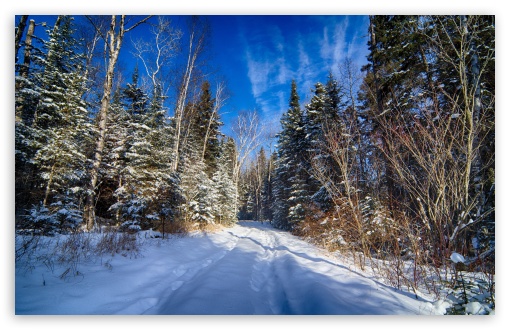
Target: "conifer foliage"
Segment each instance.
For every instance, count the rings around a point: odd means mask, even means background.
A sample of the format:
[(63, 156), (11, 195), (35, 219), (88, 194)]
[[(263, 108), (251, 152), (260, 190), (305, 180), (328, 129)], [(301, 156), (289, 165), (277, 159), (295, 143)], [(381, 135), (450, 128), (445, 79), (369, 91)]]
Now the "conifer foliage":
[[(73, 17), (60, 15), (42, 34), (41, 23), (30, 19), (28, 32), (23, 30), (29, 18), (23, 15), (16, 34), (16, 87), (15, 91), (16, 135), (16, 225), (19, 230), (40, 234), (51, 234), (81, 229), (92, 230), (104, 225), (114, 225), (123, 230), (132, 232), (150, 228), (163, 231), (178, 231), (198, 225), (221, 223), (229, 226), (237, 221), (238, 189), (233, 170), (238, 158), (236, 142), (220, 132), (222, 124), (219, 113), (224, 99), (217, 100), (209, 82), (197, 74), (190, 78), (187, 97), (178, 101), (187, 103), (182, 112), (179, 148), (175, 153), (175, 118), (170, 117), (172, 103), (169, 99), (173, 92), (167, 87), (176, 84), (163, 75), (170, 53), (150, 55), (148, 49), (144, 51), (143, 65), (146, 70), (150, 61), (156, 59), (155, 70), (146, 72), (148, 76), (141, 75), (136, 65), (128, 83), (123, 82), (121, 70), (115, 65), (120, 52), (124, 34), (151, 18), (147, 17), (128, 27), (125, 16), (112, 16), (109, 25), (99, 17), (82, 18), (96, 34), (93, 40), (79, 39)], [(177, 51), (182, 32), (175, 31), (165, 40), (158, 29), (155, 43), (161, 48), (168, 46)], [(95, 57), (94, 46), (103, 40), (109, 62)], [(106, 81), (101, 89), (101, 82), (87, 80), (87, 76), (102, 71), (106, 72)], [(100, 102), (85, 102), (94, 95), (104, 95)], [(162, 45), (163, 41), (170, 39), (170, 44)], [(189, 33), (197, 33), (195, 25)], [(223, 97), (218, 89), (216, 97)], [(179, 163), (174, 167), (176, 155)]]
[[(59, 15), (53, 28), (47, 30), (48, 38), (42, 44), (41, 53), (37, 53), (32, 62), (35, 67), (31, 74), (17, 86), (17, 105), (21, 110), (16, 122), (16, 144), (17, 166), (23, 171), (30, 170), (32, 174), (28, 178), (26, 173), (19, 174), (31, 181), (28, 186), (24, 184), (18, 185), (18, 196), (25, 193), (34, 197), (27, 200), (23, 196), (21, 200), (32, 205), (30, 213), (26, 215), (24, 225), (45, 232), (51, 232), (76, 228), (81, 219), (79, 204), (84, 191), (83, 187), (88, 162), (86, 145), (92, 140), (93, 127), (89, 121), (87, 106), (82, 97), (85, 91), (86, 82), (82, 76), (83, 58), (78, 52), (78, 45), (73, 37), (74, 28), (72, 17)], [(40, 212), (48, 213), (45, 217), (38, 216)], [(36, 192), (29, 192), (33, 186)], [(30, 99), (23, 95), (31, 95)]]

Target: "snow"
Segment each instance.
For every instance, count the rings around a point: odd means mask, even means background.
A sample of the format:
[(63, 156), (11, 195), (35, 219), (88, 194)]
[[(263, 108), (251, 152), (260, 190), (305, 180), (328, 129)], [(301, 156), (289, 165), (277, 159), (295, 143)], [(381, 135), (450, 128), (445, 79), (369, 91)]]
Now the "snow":
[(458, 253), (454, 252), (453, 252), (450, 257), (451, 260), (455, 263), (460, 263), (458, 262), (465, 263), (465, 260), (463, 256)]
[(21, 267), (16, 267), (15, 298), (15, 314), (185, 314), (192, 315), (217, 314), (226, 315), (241, 314), (245, 315), (260, 314), (357, 314), (440, 314), (442, 310), (423, 298), (416, 299), (413, 294), (394, 289), (357, 270), (352, 270), (330, 254), (299, 239), (286, 232), (275, 230), (267, 224), (245, 221), (231, 228), (226, 228), (213, 233), (195, 233), (188, 237), (172, 237), (166, 240), (146, 238), (141, 233), (138, 238), (145, 241), (139, 255), (122, 254), (103, 256), (102, 260), (93, 262), (83, 262), (77, 265), (78, 276), (60, 279), (61, 270), (55, 263), (51, 269), (42, 264), (36, 265), (29, 271)]
[(470, 302), (465, 305), (465, 310), (467, 314), (476, 315), (482, 315), (486, 313), (485, 309), (483, 305), (476, 301), (472, 301), (474, 302)]

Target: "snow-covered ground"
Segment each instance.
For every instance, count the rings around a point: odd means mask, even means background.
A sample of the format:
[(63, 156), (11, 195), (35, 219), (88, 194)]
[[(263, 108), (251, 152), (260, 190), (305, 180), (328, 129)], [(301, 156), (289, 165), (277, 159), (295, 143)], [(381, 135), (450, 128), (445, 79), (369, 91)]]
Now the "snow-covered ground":
[(358, 314), (441, 314), (441, 309), (422, 298), (416, 299), (412, 293), (395, 290), (354, 269), (350, 269), (333, 256), (285, 232), (275, 230), (267, 224), (245, 221), (231, 228), (226, 228), (214, 233), (196, 233), (188, 237), (146, 240), (138, 256), (117, 254), (97, 260), (79, 263), (76, 268), (79, 272), (77, 276), (60, 277), (62, 269), (55, 265), (43, 264), (16, 268), (15, 291), (15, 314), (221, 314), (225, 315), (240, 314)]

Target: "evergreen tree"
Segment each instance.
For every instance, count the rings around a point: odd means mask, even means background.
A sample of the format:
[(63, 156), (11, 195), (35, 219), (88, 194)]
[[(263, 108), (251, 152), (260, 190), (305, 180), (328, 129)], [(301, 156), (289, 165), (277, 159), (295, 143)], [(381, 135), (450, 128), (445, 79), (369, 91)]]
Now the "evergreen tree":
[(214, 204), (214, 211), (217, 223), (229, 225), (236, 222), (237, 210), (233, 207), (234, 203), (233, 202), (237, 195), (237, 188), (234, 183), (232, 174), (233, 166), (233, 158), (235, 155), (232, 151), (232, 146), (233, 140), (229, 138), (229, 140), (222, 142), (220, 146), (221, 154), (220, 158), (218, 160), (218, 169), (214, 174), (212, 179), (214, 184), (214, 189), (217, 194), (217, 198)]
[(336, 82), (330, 74), (330, 79), (328, 82), (328, 89), (320, 82), (316, 83), (313, 96), (310, 101), (306, 106), (305, 128), (306, 134), (305, 140), (307, 160), (306, 166), (306, 172), (308, 173), (307, 182), (308, 189), (307, 193), (310, 199), (317, 203), (323, 204), (327, 202), (327, 194), (324, 194), (319, 183), (311, 173), (311, 162), (318, 158), (325, 164), (324, 166), (330, 167), (329, 171), (332, 171), (331, 167), (333, 166), (324, 150), (323, 145), (327, 132), (337, 130), (340, 126), (339, 122), (340, 120), (338, 110), (339, 105), (338, 88)]
[(318, 82), (315, 86), (314, 94), (310, 101), (310, 103), (305, 106), (306, 110), (306, 123), (305, 127), (306, 133), (306, 139), (309, 146), (308, 151), (311, 157), (314, 157), (321, 154), (321, 145), (326, 127), (327, 123), (326, 109), (328, 108), (328, 95), (324, 86), (322, 83)]
[(271, 224), (275, 227), (281, 229), (290, 229), (288, 218), (289, 208), (289, 204), (288, 200), (289, 196), (289, 192), (287, 187), (289, 186), (287, 167), (286, 166), (283, 159), (278, 157), (275, 162), (275, 166), (273, 176), (273, 198), (271, 210), (272, 210), (272, 219)]
[(101, 192), (96, 207), (99, 214), (107, 215), (107, 210), (111, 212), (117, 225), (122, 222), (122, 206), (127, 198), (125, 195), (125, 187), (126, 181), (124, 177), (124, 169), (127, 165), (126, 151), (129, 149), (132, 135), (130, 129), (131, 116), (122, 105), (120, 96), (121, 92), (118, 90), (114, 93), (113, 100), (108, 115), (108, 127), (105, 136), (105, 142), (104, 155), (102, 160), (103, 164), (100, 168), (100, 176), (103, 182)]
[(262, 215), (263, 219), (272, 222), (273, 220), (272, 205), (274, 197), (273, 188), (274, 176), (273, 178), (274, 172), (274, 166), (277, 157), (276, 153), (272, 153), (267, 163), (266, 175), (264, 178), (262, 190), (262, 195), (261, 199), (262, 203)]
[(305, 213), (305, 204), (309, 202), (307, 181), (308, 175), (306, 171), (307, 161), (306, 156), (307, 144), (304, 120), (302, 111), (299, 104), (299, 98), (295, 81), (291, 83), (291, 91), (288, 110), (281, 118), (282, 130), (278, 135), (277, 153), (278, 157), (275, 163), (274, 183), (273, 190), (274, 195), (273, 210), (273, 223), (277, 228), (288, 229), (292, 229), (296, 224), (304, 219)]
[(215, 105), (215, 101), (211, 94), (210, 85), (208, 81), (205, 81), (201, 87), (201, 92), (199, 100), (194, 107), (194, 115), (192, 121), (191, 130), (190, 134), (193, 141), (193, 147), (198, 149), (207, 168), (206, 171), (210, 177), (216, 170), (217, 165), (216, 162), (220, 155), (220, 140), (221, 134), (219, 129), (222, 125), (219, 115), (216, 110)]
[[(87, 106), (82, 98), (85, 91), (85, 81), (80, 71), (83, 64), (83, 56), (77, 53), (78, 44), (74, 36), (73, 18), (66, 16), (59, 16), (53, 29), (48, 30), (48, 39), (43, 45), (45, 52), (44, 56), (34, 57), (35, 61), (42, 69), (34, 74), (33, 78), (35, 82), (34, 87), (37, 92), (37, 105), (32, 116), (24, 116), (24, 123), (32, 122), (30, 126), (25, 125), (23, 130), (26, 134), (17, 137), (19, 143), (28, 146), (31, 150), (26, 156), (25, 161), (32, 163), (41, 179), (41, 203), (43, 208), (49, 208), (49, 213), (75, 215), (80, 212), (79, 207), (83, 191), (82, 187), (86, 176), (86, 169), (88, 162), (87, 151), (92, 139), (92, 127), (89, 120)], [(73, 215), (71, 221), (69, 217), (59, 217), (58, 225), (60, 229), (75, 227), (80, 222)]]
[(336, 80), (333, 75), (331, 71), (328, 76), (328, 81), (324, 87), (326, 92), (326, 99), (324, 111), (324, 118), (323, 122), (327, 129), (334, 129), (340, 121), (340, 110), (346, 106), (342, 101), (343, 97), (343, 92), (342, 94), (337, 80)]
[(159, 86), (155, 86), (151, 99), (137, 86), (137, 69), (133, 76), (133, 83), (128, 85), (124, 92), (125, 97), (130, 101), (127, 105), (127, 113), (130, 119), (124, 129), (128, 134), (128, 139), (124, 142), (125, 158), (125, 165), (120, 172), (119, 186), (115, 193), (118, 202), (111, 206), (110, 210), (122, 215), (124, 220), (124, 225), (131, 229), (146, 228), (153, 227), (172, 212), (169, 204), (164, 199), (170, 196), (174, 183), (170, 166), (171, 155), (170, 148), (172, 135), (170, 126), (165, 120), (166, 111), (163, 106), (163, 98)]
[(182, 194), (182, 203), (180, 206), (180, 212), (184, 218), (180, 219), (186, 222), (205, 224), (215, 222), (215, 215), (214, 210), (217, 197), (214, 182), (210, 179), (206, 173), (206, 166), (197, 150), (191, 150), (186, 157), (183, 158), (183, 164), (179, 168), (179, 178), (180, 176), (179, 188)]

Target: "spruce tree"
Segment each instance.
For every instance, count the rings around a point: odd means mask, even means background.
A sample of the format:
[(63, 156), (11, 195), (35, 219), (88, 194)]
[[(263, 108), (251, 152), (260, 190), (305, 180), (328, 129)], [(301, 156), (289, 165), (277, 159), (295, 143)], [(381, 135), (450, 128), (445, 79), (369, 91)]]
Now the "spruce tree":
[(263, 219), (271, 223), (273, 220), (272, 205), (274, 197), (273, 189), (274, 181), (274, 169), (276, 158), (276, 153), (272, 153), (267, 163), (266, 175), (263, 182), (263, 186), (261, 194), (262, 194), (261, 201), (262, 199), (262, 215)]
[(220, 139), (221, 135), (220, 130), (222, 123), (215, 107), (215, 100), (212, 96), (209, 82), (206, 81), (202, 84), (200, 98), (195, 106), (191, 129), (191, 137), (194, 141), (194, 148), (197, 148), (201, 155), (201, 156), (207, 167), (206, 171), (210, 177), (216, 170), (217, 164), (216, 162), (220, 155)]
[(307, 145), (305, 127), (303, 113), (299, 104), (299, 98), (295, 81), (291, 83), (291, 90), (289, 102), (289, 109), (282, 117), (281, 121), (282, 127), (282, 131), (278, 134), (277, 157), (275, 164), (274, 182), (273, 191), (274, 196), (273, 209), (273, 224), (278, 228), (287, 229), (291, 229), (298, 223), (304, 219), (306, 205), (309, 201), (308, 185), (306, 167), (308, 163), (306, 157)]
[(237, 188), (233, 180), (232, 171), (233, 158), (235, 155), (232, 151), (232, 147), (233, 139), (223, 141), (220, 145), (220, 150), (221, 152), (220, 157), (217, 162), (218, 164), (218, 169), (214, 174), (212, 179), (214, 184), (214, 189), (217, 193), (217, 197), (214, 206), (214, 213), (216, 218), (216, 222), (221, 224), (230, 225), (236, 222), (237, 212), (233, 206), (234, 205), (233, 201), (237, 195)]
[(172, 207), (166, 202), (165, 198), (169, 197), (174, 183), (170, 166), (171, 154), (170, 148), (172, 135), (170, 126), (165, 119), (166, 110), (163, 106), (163, 97), (159, 85), (155, 86), (151, 98), (137, 86), (138, 75), (136, 69), (131, 83), (127, 87), (123, 93), (128, 102), (126, 106), (126, 113), (129, 119), (124, 130), (128, 133), (121, 149), (125, 150), (125, 164), (120, 173), (119, 186), (114, 195), (119, 200), (109, 209), (122, 217), (125, 228), (135, 229), (154, 227), (172, 212)]
[(19, 143), (29, 146), (28, 161), (33, 164), (41, 180), (41, 205), (58, 219), (52, 226), (59, 230), (76, 227), (81, 220), (79, 205), (81, 200), (88, 161), (87, 153), (92, 137), (92, 128), (88, 115), (87, 105), (83, 100), (86, 83), (80, 71), (83, 65), (83, 56), (78, 53), (78, 43), (74, 36), (73, 18), (66, 16), (59, 16), (53, 29), (48, 30), (48, 40), (43, 42), (44, 56), (36, 57), (34, 62), (42, 69), (33, 74), (34, 87), (37, 92), (37, 105), (32, 116), (21, 118), (26, 123), (31, 122), (30, 126), (24, 125), (24, 135), (16, 138), (23, 139)]

